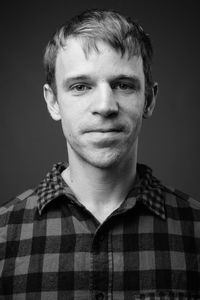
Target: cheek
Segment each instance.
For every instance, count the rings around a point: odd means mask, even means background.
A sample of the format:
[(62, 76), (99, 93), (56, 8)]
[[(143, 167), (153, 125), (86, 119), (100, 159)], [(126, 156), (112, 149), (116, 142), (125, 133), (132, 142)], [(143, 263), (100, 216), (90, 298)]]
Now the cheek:
[(133, 118), (137, 118), (143, 114), (144, 107), (145, 101), (144, 95), (142, 94), (140, 95), (135, 95), (131, 97), (131, 95), (125, 102), (121, 103), (121, 107), (124, 112), (128, 115), (129, 115)]
[(129, 114), (129, 119), (131, 123), (132, 121), (133, 125), (139, 122), (140, 122), (141, 118), (142, 120), (143, 112), (143, 105), (139, 104), (138, 103), (137, 105), (130, 107), (128, 111), (127, 112), (128, 116)]
[(76, 122), (73, 122), (73, 118), (72, 113), (71, 115), (69, 111), (62, 110), (61, 113), (61, 123), (64, 134), (66, 137), (70, 135), (73, 130), (73, 124)]
[(139, 133), (141, 128), (142, 122), (143, 112), (142, 114), (141, 110), (137, 110), (136, 109), (130, 113), (129, 111), (129, 116), (128, 123), (129, 131), (131, 135), (135, 135)]
[(72, 109), (72, 107), (66, 107), (61, 110), (61, 122), (64, 135), (66, 139), (74, 140), (79, 134), (79, 130), (81, 119), (80, 114), (74, 109)]

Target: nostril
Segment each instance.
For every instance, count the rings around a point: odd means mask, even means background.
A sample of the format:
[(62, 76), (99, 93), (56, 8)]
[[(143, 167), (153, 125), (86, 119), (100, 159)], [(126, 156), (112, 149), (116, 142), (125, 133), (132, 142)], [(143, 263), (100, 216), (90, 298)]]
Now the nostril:
[(93, 114), (98, 114), (104, 117), (113, 117), (117, 115), (119, 111), (118, 107), (117, 109), (115, 108), (97, 108), (99, 109), (95, 109), (93, 112)]

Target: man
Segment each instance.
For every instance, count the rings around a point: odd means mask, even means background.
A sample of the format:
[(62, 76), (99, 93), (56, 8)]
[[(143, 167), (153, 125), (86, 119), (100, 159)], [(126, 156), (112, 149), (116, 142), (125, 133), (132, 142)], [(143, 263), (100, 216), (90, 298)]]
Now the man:
[(152, 47), (148, 36), (138, 24), (112, 11), (91, 10), (74, 18), (59, 29), (47, 46), (44, 60), (47, 80), (44, 86), (44, 95), (50, 115), (55, 120), (61, 120), (63, 130), (67, 145), (68, 163), (61, 163), (54, 165), (53, 169), (34, 190), (29, 190), (1, 208), (0, 231), (0, 271), (1, 275), (0, 290), (3, 299), (169, 299), (200, 299), (200, 204), (183, 193), (166, 187), (152, 175), (151, 169), (137, 163), (138, 139), (143, 119), (151, 116), (154, 109), (157, 93), (157, 84), (153, 82), (151, 71)]

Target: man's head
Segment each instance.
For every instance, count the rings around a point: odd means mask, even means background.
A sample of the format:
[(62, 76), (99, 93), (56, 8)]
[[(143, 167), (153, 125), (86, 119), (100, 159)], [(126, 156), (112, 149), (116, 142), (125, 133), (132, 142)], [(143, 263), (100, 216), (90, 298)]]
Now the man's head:
[(112, 47), (115, 51), (119, 52), (122, 56), (126, 53), (128, 53), (129, 58), (136, 56), (141, 56), (143, 63), (143, 69), (145, 77), (145, 90), (146, 100), (151, 97), (153, 84), (151, 68), (153, 52), (151, 42), (148, 35), (143, 30), (140, 25), (126, 17), (112, 11), (91, 10), (83, 13), (75, 17), (61, 27), (56, 33), (51, 41), (47, 45), (44, 58), (44, 63), (46, 75), (46, 81), (52, 89), (56, 96), (56, 67), (55, 69), (56, 60), (59, 50), (65, 46), (68, 39), (73, 37), (81, 40), (85, 54), (88, 55), (93, 48), (98, 52), (97, 43), (98, 41), (102, 41)]
[(121, 165), (130, 165), (132, 160), (136, 160), (138, 138), (143, 118), (149, 118), (154, 110), (157, 87), (152, 81), (151, 69), (152, 49), (149, 38), (139, 26), (118, 14), (108, 11), (95, 11), (84, 12), (61, 28), (47, 46), (45, 57), (45, 62), (47, 77), (47, 82), (44, 86), (44, 95), (49, 112), (54, 120), (61, 120), (63, 131), (67, 144), (69, 162), (85, 162), (98, 168), (108, 168)]

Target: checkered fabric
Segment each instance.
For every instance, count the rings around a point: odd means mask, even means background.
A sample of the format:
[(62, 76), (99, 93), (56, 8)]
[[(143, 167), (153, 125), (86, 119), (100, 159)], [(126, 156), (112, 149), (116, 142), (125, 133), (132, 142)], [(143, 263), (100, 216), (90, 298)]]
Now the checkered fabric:
[(134, 300), (200, 299), (200, 203), (182, 193), (163, 186), (152, 174), (151, 169), (143, 165), (137, 165), (138, 183), (133, 187), (120, 207), (113, 212), (102, 224), (77, 200), (62, 178), (61, 173), (67, 166), (63, 163), (55, 164), (53, 169), (45, 178), (35, 190), (29, 190), (0, 208), (0, 299), (13, 299), (18, 300), (31, 299), (54, 300), (59, 299)]

